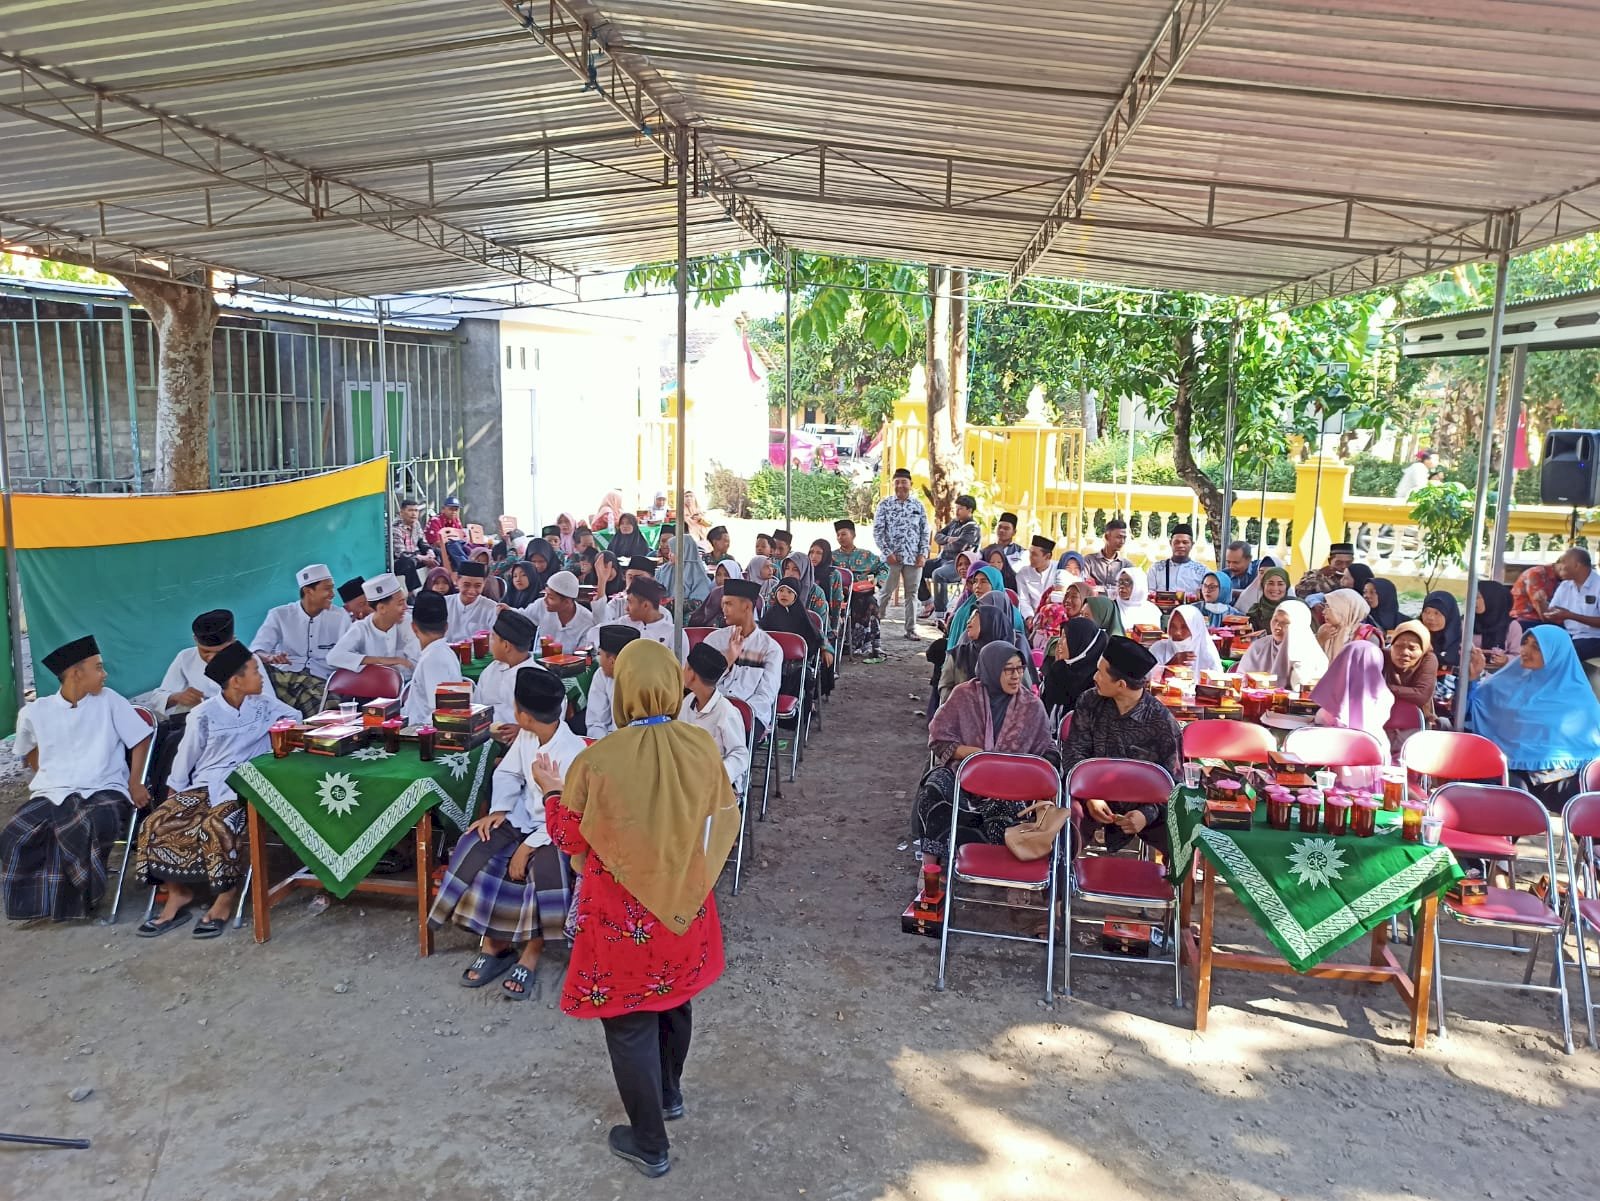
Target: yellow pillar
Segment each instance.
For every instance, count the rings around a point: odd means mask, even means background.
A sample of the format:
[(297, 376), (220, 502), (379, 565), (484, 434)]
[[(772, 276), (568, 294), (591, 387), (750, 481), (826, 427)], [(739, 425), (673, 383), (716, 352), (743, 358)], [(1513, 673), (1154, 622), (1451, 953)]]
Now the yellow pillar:
[(880, 489), (884, 497), (892, 494), (892, 478), (894, 470), (903, 467), (912, 471), (914, 490), (927, 486), (927, 435), (925, 425), (926, 400), (918, 391), (919, 373), (918, 369), (913, 372), (910, 388), (906, 394), (896, 399), (880, 475)]
[(1329, 547), (1333, 541), (1342, 540), (1345, 529), (1344, 515), (1352, 468), (1335, 457), (1315, 455), (1296, 466), (1296, 486), (1294, 496), (1292, 576), (1296, 577), (1326, 562)]
[(1052, 463), (1057, 453), (1058, 429), (1042, 422), (1025, 421), (1008, 429), (996, 498), (998, 509), (1015, 511), (1019, 519), (1018, 538), (1025, 543), (1040, 528), (1046, 506), (1046, 489)]

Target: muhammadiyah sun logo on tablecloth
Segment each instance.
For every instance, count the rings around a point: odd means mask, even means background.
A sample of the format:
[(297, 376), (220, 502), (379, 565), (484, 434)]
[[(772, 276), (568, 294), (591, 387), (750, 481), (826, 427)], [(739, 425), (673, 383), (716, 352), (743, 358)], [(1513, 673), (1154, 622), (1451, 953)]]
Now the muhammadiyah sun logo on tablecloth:
[(1291, 874), (1298, 876), (1300, 883), (1314, 888), (1328, 886), (1333, 881), (1342, 878), (1342, 870), (1346, 865), (1343, 851), (1333, 838), (1309, 837), (1295, 843), (1289, 857)]
[(347, 815), (357, 807), (360, 794), (354, 779), (344, 773), (329, 773), (323, 777), (317, 788), (317, 795), (320, 803), (330, 814), (341, 817)]
[(460, 780), (466, 776), (470, 768), (471, 752), (462, 752), (444, 755), (438, 758), (439, 765), (448, 770), (453, 779)]

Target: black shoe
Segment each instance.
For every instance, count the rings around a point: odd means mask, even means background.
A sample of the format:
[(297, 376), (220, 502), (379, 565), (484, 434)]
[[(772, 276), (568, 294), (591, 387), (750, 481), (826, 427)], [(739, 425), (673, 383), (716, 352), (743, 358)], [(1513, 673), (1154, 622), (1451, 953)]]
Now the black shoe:
[(682, 1119), (686, 1112), (683, 1100), (680, 1095), (675, 1101), (664, 1100), (662, 1109), (664, 1121), (672, 1121)]
[(666, 1174), (671, 1167), (667, 1154), (663, 1153), (656, 1157), (650, 1157), (638, 1148), (631, 1127), (623, 1125), (611, 1128), (608, 1137), (609, 1148), (613, 1154), (631, 1164), (646, 1177), (657, 1178)]

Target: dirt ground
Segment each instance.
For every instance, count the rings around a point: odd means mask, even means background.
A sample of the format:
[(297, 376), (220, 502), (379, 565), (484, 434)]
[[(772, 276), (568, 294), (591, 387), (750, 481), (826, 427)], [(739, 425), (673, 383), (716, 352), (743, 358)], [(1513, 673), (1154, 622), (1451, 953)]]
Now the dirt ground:
[[(924, 661), (891, 627), (889, 663), (848, 670), (805, 764), (757, 830), (753, 867), (739, 898), (721, 897), (730, 969), (696, 1004), (695, 1044), (686, 1079), (688, 1119), (673, 1125), (673, 1172), (651, 1183), (605, 1151), (605, 1129), (622, 1119), (597, 1024), (566, 1019), (545, 999), (519, 1005), (457, 986), (471, 946), (462, 932), (443, 933), (434, 957), (418, 961), (411, 912), (399, 903), (352, 900), (313, 916), (304, 892), (276, 910), (271, 943), (254, 945), (248, 927), (214, 942), (135, 939), (137, 896), (117, 926), (7, 926), (0, 935), (0, 1129), (94, 1139), (88, 1152), (0, 1148), (0, 1198), (323, 1201), (593, 1198), (1019, 1201), (1080, 1195), (1107, 1201), (1189, 1198), (1591, 1198), (1600, 1053), (1562, 1054), (1552, 1004), (1510, 991), (1454, 988), (1450, 1037), (1414, 1054), (1392, 992), (1283, 977), (1219, 976), (1208, 1034), (1195, 1036), (1158, 969), (1093, 963), (1075, 969), (1076, 997), (1042, 1007), (1035, 951), (968, 939), (956, 945), (949, 992), (932, 990), (937, 943), (899, 932), (898, 915), (914, 888), (912, 856), (898, 852), (923, 751)], [(1223, 937), (1260, 944), (1241, 909), (1224, 900)], [(13, 777), (0, 820), (22, 795)]]

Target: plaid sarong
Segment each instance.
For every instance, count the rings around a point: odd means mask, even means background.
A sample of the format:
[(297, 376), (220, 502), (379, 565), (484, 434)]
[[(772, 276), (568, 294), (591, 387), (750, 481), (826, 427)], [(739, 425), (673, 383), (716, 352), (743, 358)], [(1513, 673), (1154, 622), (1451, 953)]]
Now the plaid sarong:
[(73, 793), (58, 805), (43, 797), (35, 797), (22, 806), (0, 833), (0, 884), (7, 918), (18, 920), (45, 918), (60, 921), (86, 917), (107, 892), (107, 855), (123, 829), (132, 807), (128, 797), (113, 791), (99, 791), (86, 798)]
[(528, 881), (520, 884), (507, 878), (506, 869), (523, 836), (508, 822), (498, 827), (487, 844), (469, 832), (458, 842), (429, 916), (429, 926), (437, 930), (449, 921), (479, 935), (520, 944), (536, 938), (561, 938), (571, 896), (560, 855), (553, 846), (540, 847), (533, 855)]
[(266, 669), (277, 698), (297, 709), (305, 717), (310, 717), (321, 711), (326, 685), (326, 680), (306, 672), (291, 672), (278, 667), (268, 665)]

